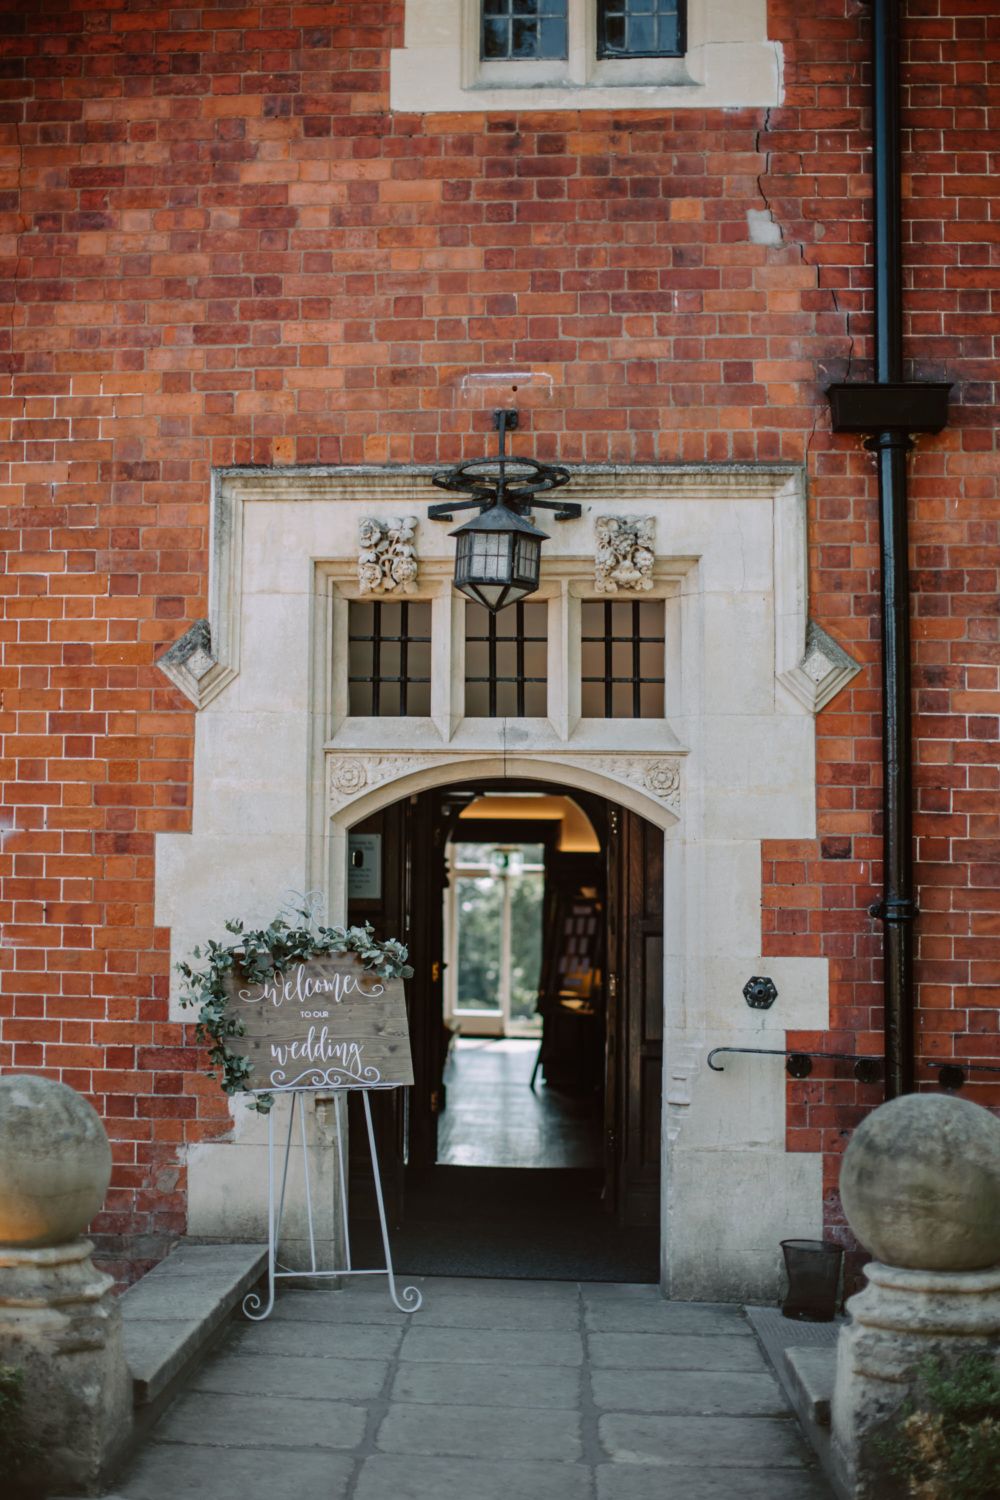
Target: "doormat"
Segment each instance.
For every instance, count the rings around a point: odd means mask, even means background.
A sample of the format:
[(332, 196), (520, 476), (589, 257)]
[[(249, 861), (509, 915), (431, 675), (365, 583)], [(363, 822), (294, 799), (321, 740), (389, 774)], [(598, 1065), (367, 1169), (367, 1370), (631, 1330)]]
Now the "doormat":
[[(656, 1283), (659, 1279), (659, 1232), (653, 1227), (621, 1227), (605, 1212), (601, 1200), (603, 1172), (578, 1169), (520, 1169), (437, 1166), (405, 1171), (403, 1221), (389, 1233), (395, 1271), (399, 1274), (496, 1278)], [(381, 1264), (374, 1257), (381, 1249), (376, 1223), (351, 1217), (352, 1252), (357, 1263)]]

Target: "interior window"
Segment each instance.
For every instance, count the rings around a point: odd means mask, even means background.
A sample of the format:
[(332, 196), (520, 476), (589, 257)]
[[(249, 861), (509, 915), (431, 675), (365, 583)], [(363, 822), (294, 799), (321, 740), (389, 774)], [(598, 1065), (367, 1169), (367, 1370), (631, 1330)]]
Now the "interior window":
[(540, 1018), (536, 1014), (542, 959), (542, 931), (545, 845), (507, 844), (501, 846), (460, 843), (449, 847), (457, 955), (454, 1012), (458, 1013), (500, 1015), (502, 1035), (541, 1034)]
[(487, 60), (562, 59), (567, 57), (567, 0), (483, 0), (482, 59)]
[(592, 718), (658, 718), (664, 715), (664, 690), (665, 608), (663, 601), (590, 601), (582, 603), (582, 716)]
[(430, 716), (431, 646), (431, 606), (429, 602), (375, 602), (350, 602), (348, 627), (349, 647), (349, 711), (352, 716)]
[(682, 55), (684, 51), (683, 20), (683, 0), (598, 0), (598, 56), (602, 58), (629, 57), (661, 57)]
[(472, 717), (544, 717), (547, 712), (547, 605), (543, 602), (519, 602), (493, 614), (480, 604), (469, 601), (466, 605), (466, 683), (465, 714)]

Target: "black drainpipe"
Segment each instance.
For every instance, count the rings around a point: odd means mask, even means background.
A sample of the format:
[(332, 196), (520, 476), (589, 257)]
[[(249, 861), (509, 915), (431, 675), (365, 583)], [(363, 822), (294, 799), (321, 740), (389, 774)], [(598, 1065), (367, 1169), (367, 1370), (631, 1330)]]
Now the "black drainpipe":
[(834, 431), (867, 432), (866, 446), (875, 453), (878, 473), (882, 623), (883, 782), (883, 898), (869, 910), (883, 923), (886, 1098), (914, 1091), (915, 1084), (913, 924), (917, 914), (913, 875), (910, 609), (908, 535), (907, 457), (913, 432), (938, 431), (946, 424), (949, 383), (903, 382), (903, 274), (901, 197), (900, 13), (904, 0), (872, 0), (872, 137), (875, 382), (829, 386)]

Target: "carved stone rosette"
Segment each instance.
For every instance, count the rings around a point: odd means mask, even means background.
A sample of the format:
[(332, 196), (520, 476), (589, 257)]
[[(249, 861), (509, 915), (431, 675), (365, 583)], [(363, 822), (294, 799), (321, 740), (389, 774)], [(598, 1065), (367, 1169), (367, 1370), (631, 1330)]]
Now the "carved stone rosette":
[[(389, 781), (398, 780), (430, 765), (453, 764), (456, 779), (460, 778), (468, 757), (440, 758), (423, 754), (397, 754), (391, 755), (345, 754), (329, 756), (327, 762), (327, 784), (329, 807), (333, 810)], [(591, 770), (614, 780), (631, 784), (676, 814), (680, 808), (681, 792), (680, 767), (678, 760), (652, 756), (631, 756), (559, 755), (546, 754), (537, 756), (539, 767)]]
[(680, 804), (680, 769), (676, 761), (659, 758), (634, 757), (592, 758), (588, 763), (594, 768), (637, 786), (674, 811)]
[(335, 807), (387, 781), (401, 778), (432, 763), (425, 755), (345, 755), (328, 757), (327, 780), (330, 806)]
[(654, 548), (655, 517), (601, 516), (596, 519), (595, 588), (598, 593), (641, 592), (652, 589), (652, 570), (655, 559)]
[(416, 516), (381, 519), (369, 517), (359, 521), (359, 550), (358, 573), (361, 594), (399, 592), (409, 594), (416, 593), (417, 561), (415, 544)]

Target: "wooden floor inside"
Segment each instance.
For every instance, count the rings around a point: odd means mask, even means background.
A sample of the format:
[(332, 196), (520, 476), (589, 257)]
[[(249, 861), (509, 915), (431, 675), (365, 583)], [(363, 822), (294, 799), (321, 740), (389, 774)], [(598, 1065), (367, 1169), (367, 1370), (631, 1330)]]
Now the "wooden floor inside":
[(595, 1169), (601, 1166), (601, 1126), (595, 1098), (560, 1093), (544, 1083), (539, 1069), (534, 1090), (529, 1086), (539, 1046), (539, 1039), (482, 1039), (457, 1037), (445, 1074), (446, 1108), (438, 1123), (438, 1164), (450, 1166), (570, 1169)]

